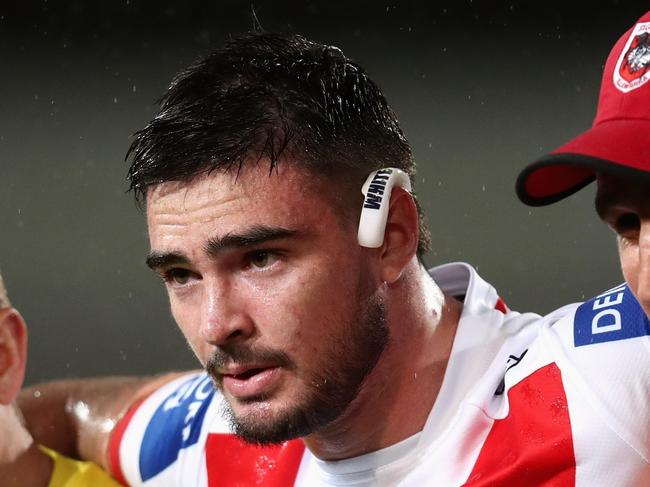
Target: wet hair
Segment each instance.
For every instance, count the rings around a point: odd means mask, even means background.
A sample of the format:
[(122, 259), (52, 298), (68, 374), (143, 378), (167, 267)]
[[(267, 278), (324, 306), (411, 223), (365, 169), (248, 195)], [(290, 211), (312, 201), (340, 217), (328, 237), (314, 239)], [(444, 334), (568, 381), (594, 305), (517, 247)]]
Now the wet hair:
[(3, 281), (1, 273), (0, 276), (0, 309), (6, 308), (11, 306), (11, 304), (8, 298), (7, 292)]
[[(361, 66), (347, 58), (338, 48), (315, 43), (297, 35), (286, 36), (263, 33), (248, 35), (232, 40), (211, 54), (195, 62), (177, 75), (161, 98), (159, 114), (137, 134), (126, 156), (132, 160), (127, 178), (139, 204), (143, 203), (150, 187), (169, 181), (188, 181), (215, 170), (240, 170), (244, 164), (268, 162), (270, 172), (283, 160), (328, 178), (338, 178), (337, 184), (356, 193), (359, 213), (362, 202), (360, 188), (369, 173), (383, 167), (397, 167), (408, 173), (413, 181), (415, 167), (409, 145), (394, 115), (381, 91)], [(417, 255), (422, 256), (430, 247), (430, 236), (418, 205), (420, 216), (420, 238)]]

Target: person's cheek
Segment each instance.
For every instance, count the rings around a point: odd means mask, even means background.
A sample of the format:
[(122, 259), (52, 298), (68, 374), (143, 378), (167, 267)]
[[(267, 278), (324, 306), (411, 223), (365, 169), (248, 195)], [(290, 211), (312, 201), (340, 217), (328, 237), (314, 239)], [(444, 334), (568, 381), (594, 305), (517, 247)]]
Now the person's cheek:
[(633, 245), (625, 241), (619, 240), (619, 252), (622, 272), (625, 280), (647, 315), (650, 316), (650, 274), (649, 261), (650, 255), (644, 255), (638, 245)]

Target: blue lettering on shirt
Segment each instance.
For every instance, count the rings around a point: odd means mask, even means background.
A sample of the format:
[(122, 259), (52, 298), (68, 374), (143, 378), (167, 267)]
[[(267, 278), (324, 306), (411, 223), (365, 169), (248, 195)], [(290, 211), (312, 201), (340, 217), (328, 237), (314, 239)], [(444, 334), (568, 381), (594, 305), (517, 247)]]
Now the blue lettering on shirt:
[(574, 320), (574, 342), (576, 347), (598, 343), (614, 341), (643, 336), (650, 335), (650, 321), (627, 285), (624, 283), (584, 303), (577, 308)]
[(214, 394), (214, 387), (209, 377), (203, 374), (198, 377), (189, 380), (176, 389), (157, 409), (148, 424), (143, 439), (140, 452), (139, 464), (142, 480), (146, 481), (164, 470), (176, 461), (181, 450), (195, 444), (198, 440), (206, 411)]

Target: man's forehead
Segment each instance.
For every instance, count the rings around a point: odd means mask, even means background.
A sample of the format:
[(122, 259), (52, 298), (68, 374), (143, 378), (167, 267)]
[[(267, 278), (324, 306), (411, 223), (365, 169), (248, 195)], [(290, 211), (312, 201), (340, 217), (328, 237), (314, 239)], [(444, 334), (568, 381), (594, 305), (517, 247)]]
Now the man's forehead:
[(158, 184), (149, 188), (147, 192), (147, 211), (157, 211), (166, 206), (179, 209), (186, 209), (204, 200), (217, 203), (221, 201), (227, 201), (233, 197), (235, 193), (241, 193), (244, 188), (234, 179), (226, 178), (226, 174), (213, 173), (199, 176), (187, 181), (169, 181)]
[(597, 173), (597, 190), (596, 203), (597, 209), (602, 210), (615, 205), (629, 205), (650, 207), (650, 174), (622, 174), (604, 173)]
[(272, 190), (276, 187), (285, 186), (293, 186), (297, 189), (322, 182), (321, 178), (304, 169), (300, 169), (294, 164), (285, 163), (272, 168), (264, 163), (260, 162), (245, 165), (240, 168), (236, 166), (226, 170), (206, 171), (190, 179), (181, 181), (167, 181), (150, 187), (147, 191), (147, 200), (192, 194), (198, 196), (208, 194), (212, 195), (228, 192), (253, 193), (265, 188)]
[(257, 219), (267, 217), (269, 221), (277, 218), (280, 225), (282, 218), (292, 215), (299, 219), (321, 218), (327, 207), (337, 213), (340, 205), (331, 205), (336, 199), (331, 196), (341, 189), (324, 178), (314, 176), (304, 169), (297, 169), (292, 165), (286, 164), (269, 171), (269, 167), (263, 164), (252, 164), (237, 171), (218, 171), (202, 174), (189, 181), (172, 181), (159, 184), (150, 188), (147, 194), (147, 216), (149, 227), (163, 227), (167, 228), (188, 223), (205, 223), (216, 220), (234, 222), (241, 215)]

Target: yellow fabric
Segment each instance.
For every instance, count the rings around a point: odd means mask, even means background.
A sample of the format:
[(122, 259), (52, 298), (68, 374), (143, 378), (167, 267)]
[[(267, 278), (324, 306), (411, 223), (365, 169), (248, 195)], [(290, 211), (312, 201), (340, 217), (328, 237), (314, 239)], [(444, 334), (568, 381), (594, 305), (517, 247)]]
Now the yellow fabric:
[(42, 451), (52, 458), (54, 467), (48, 487), (121, 487), (121, 485), (95, 464), (91, 462), (84, 462), (73, 460), (45, 447), (40, 446)]

